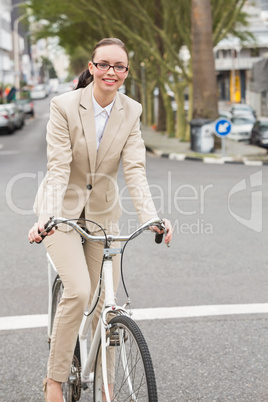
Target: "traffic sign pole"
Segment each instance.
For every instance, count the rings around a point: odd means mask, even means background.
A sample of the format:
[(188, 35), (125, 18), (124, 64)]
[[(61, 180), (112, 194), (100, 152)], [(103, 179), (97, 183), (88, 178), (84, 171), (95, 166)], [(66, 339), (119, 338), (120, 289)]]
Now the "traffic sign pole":
[(221, 147), (222, 155), (224, 158), (226, 150), (225, 145), (225, 139), (227, 135), (231, 132), (232, 124), (228, 119), (224, 118), (220, 118), (214, 122), (214, 129), (215, 135), (221, 138)]

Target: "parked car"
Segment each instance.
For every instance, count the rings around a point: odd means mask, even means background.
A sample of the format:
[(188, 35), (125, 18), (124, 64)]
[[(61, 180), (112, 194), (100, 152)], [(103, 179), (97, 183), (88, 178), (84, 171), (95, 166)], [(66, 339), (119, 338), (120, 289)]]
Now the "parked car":
[(4, 105), (7, 110), (9, 111), (11, 118), (12, 119), (14, 123), (15, 129), (19, 129), (23, 127), (24, 123), (24, 114), (18, 106), (14, 103), (8, 103)]
[(222, 118), (231, 119), (232, 115), (231, 112), (229, 112), (225, 110), (219, 110), (219, 118)]
[(10, 113), (6, 107), (6, 105), (0, 105), (0, 130), (3, 131), (7, 132), (10, 134), (14, 132), (15, 128), (14, 120), (12, 118), (10, 114)]
[(250, 143), (254, 145), (257, 145), (261, 147), (268, 148), (268, 120), (267, 116), (265, 119), (264, 117), (258, 119), (253, 126), (250, 138)]
[(243, 115), (247, 115), (256, 119), (256, 113), (254, 109), (249, 105), (241, 103), (236, 103), (232, 105), (230, 111), (233, 116), (237, 116), (237, 115), (241, 116)]
[(243, 115), (239, 116), (236, 116), (231, 118), (230, 120), (232, 124), (232, 128), (230, 133), (227, 137), (234, 140), (242, 141), (249, 140), (253, 126), (255, 122), (254, 118)]
[(17, 99), (15, 102), (16, 104), (19, 108), (24, 114), (25, 116), (30, 115), (28, 116), (34, 117), (35, 112), (34, 111), (34, 105), (31, 99)]
[(31, 99), (43, 99), (47, 97), (48, 95), (48, 91), (46, 85), (42, 84), (38, 84), (33, 88), (32, 89), (30, 93)]
[(68, 92), (72, 90), (73, 90), (73, 86), (72, 83), (68, 82), (66, 83), (60, 83), (57, 88), (55, 92), (60, 94), (63, 93)]

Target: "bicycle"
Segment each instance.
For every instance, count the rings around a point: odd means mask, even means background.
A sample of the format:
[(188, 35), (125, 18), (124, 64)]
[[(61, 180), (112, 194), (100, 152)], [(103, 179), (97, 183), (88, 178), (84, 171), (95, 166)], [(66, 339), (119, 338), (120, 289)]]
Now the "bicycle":
[[(73, 220), (62, 218), (50, 218), (45, 227), (45, 231), (40, 234), (42, 238), (54, 228), (61, 224), (66, 224), (70, 226), (80, 234), (83, 241), (101, 241), (104, 245), (104, 251), (99, 283), (89, 309), (89, 313), (85, 313), (80, 327), (69, 375), (67, 382), (62, 385), (65, 402), (79, 401), (81, 394), (81, 390), (86, 390), (93, 381), (93, 402), (102, 402), (105, 394), (106, 402), (140, 401), (157, 402), (157, 389), (154, 371), (149, 349), (142, 333), (138, 326), (131, 318), (131, 313), (127, 309), (131, 303), (125, 285), (123, 273), (123, 253), (128, 242), (136, 237), (151, 226), (157, 226), (166, 231), (161, 219), (148, 221), (128, 236), (119, 236), (107, 235), (102, 227), (103, 236), (92, 235)], [(63, 285), (50, 256), (47, 253), (49, 290), (48, 337), (50, 342), (52, 333), (53, 323), (59, 301), (63, 291)], [(121, 278), (128, 300), (123, 306), (118, 306), (115, 301), (113, 288), (112, 257), (121, 253)], [(105, 292), (105, 302), (88, 352), (87, 350), (89, 329), (93, 319), (93, 314), (103, 288)], [(111, 248), (112, 242), (125, 242), (123, 248)], [(163, 234), (156, 234), (155, 242), (161, 243)], [(52, 286), (53, 270), (57, 274)]]

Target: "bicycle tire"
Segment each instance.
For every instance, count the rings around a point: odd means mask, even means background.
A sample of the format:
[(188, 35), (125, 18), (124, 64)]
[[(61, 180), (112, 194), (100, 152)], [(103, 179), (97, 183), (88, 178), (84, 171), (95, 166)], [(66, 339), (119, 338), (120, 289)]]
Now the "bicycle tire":
[[(80, 399), (81, 391), (81, 380), (80, 376), (81, 364), (80, 351), (79, 336), (77, 338), (71, 369), (69, 377), (67, 383), (62, 383), (63, 395), (66, 402), (75, 402)], [(52, 296), (51, 319), (51, 331), (53, 328), (53, 326), (57, 308), (58, 305), (62, 296), (64, 287), (60, 278), (58, 274), (54, 281), (52, 288)], [(76, 374), (76, 379), (71, 382), (70, 377), (73, 370)]]
[[(111, 396), (111, 401), (118, 402), (126, 401), (153, 402), (158, 402), (157, 389), (154, 371), (149, 349), (142, 333), (137, 324), (130, 318), (126, 316), (116, 316), (108, 323), (112, 326), (107, 330), (107, 336), (106, 340), (110, 342), (106, 353), (108, 380)], [(102, 402), (103, 381), (102, 376), (102, 346), (100, 342), (95, 363), (94, 382), (94, 402)]]

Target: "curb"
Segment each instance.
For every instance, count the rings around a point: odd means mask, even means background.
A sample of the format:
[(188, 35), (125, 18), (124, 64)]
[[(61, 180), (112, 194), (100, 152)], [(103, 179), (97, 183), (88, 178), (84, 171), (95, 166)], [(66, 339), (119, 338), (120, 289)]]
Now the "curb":
[(188, 161), (194, 161), (201, 162), (209, 164), (237, 164), (249, 166), (268, 166), (268, 161), (254, 160), (249, 159), (245, 157), (238, 159), (234, 157), (221, 157), (217, 158), (209, 157), (200, 157), (190, 156), (186, 154), (180, 153), (165, 153), (158, 149), (156, 149), (146, 146), (146, 151), (151, 153), (159, 157), (166, 158), (171, 160), (184, 161), (190, 160)]

